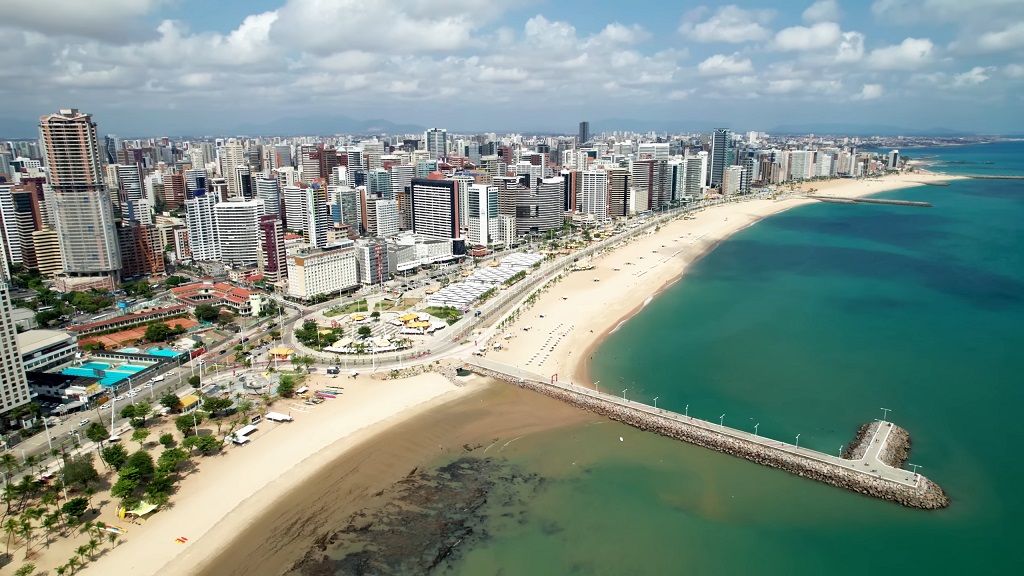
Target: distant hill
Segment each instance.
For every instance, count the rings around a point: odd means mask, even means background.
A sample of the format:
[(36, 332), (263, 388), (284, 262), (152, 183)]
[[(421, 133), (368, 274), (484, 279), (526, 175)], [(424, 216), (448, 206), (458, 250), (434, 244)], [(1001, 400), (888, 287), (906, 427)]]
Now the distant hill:
[(942, 127), (930, 128), (912, 128), (867, 124), (861, 125), (849, 124), (812, 123), (814, 124), (786, 125), (779, 126), (766, 131), (770, 134), (792, 134), (796, 135), (813, 134), (831, 134), (853, 136), (972, 136), (977, 134)]
[(272, 135), (276, 136), (350, 134), (356, 135), (419, 133), (424, 132), (427, 128), (411, 124), (399, 124), (383, 119), (358, 120), (347, 116), (339, 115), (330, 116), (322, 115), (314, 115), (301, 117), (283, 118), (263, 123), (248, 123), (237, 126), (227, 133), (235, 135)]

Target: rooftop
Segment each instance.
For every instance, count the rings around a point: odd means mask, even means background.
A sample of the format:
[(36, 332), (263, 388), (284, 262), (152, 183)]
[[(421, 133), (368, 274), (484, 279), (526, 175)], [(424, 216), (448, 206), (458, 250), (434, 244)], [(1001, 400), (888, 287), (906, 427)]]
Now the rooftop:
[(26, 355), (46, 348), (55, 345), (63, 343), (73, 343), (75, 338), (66, 332), (55, 330), (48, 330), (41, 329), (22, 332), (17, 334), (17, 338), (18, 348), (22, 355)]

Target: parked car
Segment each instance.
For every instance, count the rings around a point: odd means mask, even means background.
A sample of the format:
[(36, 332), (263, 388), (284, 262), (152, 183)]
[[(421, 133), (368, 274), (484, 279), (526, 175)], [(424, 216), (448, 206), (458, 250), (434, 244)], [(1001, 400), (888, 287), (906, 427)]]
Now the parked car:
[(80, 421), (79, 426), (82, 427), (83, 427), (89, 424), (90, 423), (90, 419), (84, 419)]

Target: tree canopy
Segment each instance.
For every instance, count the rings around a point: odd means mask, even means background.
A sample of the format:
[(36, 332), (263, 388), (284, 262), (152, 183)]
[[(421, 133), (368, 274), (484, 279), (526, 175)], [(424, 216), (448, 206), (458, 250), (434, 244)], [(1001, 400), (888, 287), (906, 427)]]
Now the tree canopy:
[(220, 308), (209, 304), (199, 304), (195, 309), (193, 313), (198, 320), (205, 322), (215, 322), (220, 314)]

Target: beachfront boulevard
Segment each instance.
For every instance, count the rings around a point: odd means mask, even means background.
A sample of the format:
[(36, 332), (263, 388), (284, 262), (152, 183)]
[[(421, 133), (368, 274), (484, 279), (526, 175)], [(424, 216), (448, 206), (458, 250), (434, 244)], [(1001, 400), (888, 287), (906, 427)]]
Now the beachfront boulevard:
[[(659, 422), (652, 423), (651, 419), (670, 422), (674, 427), (699, 429), (698, 437), (706, 439), (694, 443), (830, 484), (918, 508), (940, 508), (948, 505), (948, 500), (939, 487), (921, 475), (888, 463), (904, 463), (909, 447), (909, 438), (904, 431), (888, 422), (877, 421), (862, 428), (845, 457), (829, 455), (803, 447), (639, 403), (578, 385), (484, 358), (472, 357), (465, 364), (479, 373), (522, 385), (527, 384), (540, 392), (593, 411), (593, 402), (578, 403), (575, 398), (593, 399), (639, 415), (639, 419), (614, 417), (619, 413), (594, 410), (636, 427), (661, 433)], [(764, 450), (737, 449), (736, 443), (729, 440), (755, 445)], [(670, 436), (690, 442), (688, 433), (681, 436), (665, 433)], [(725, 441), (707, 441), (708, 435)], [(552, 393), (557, 390), (565, 394)]]

